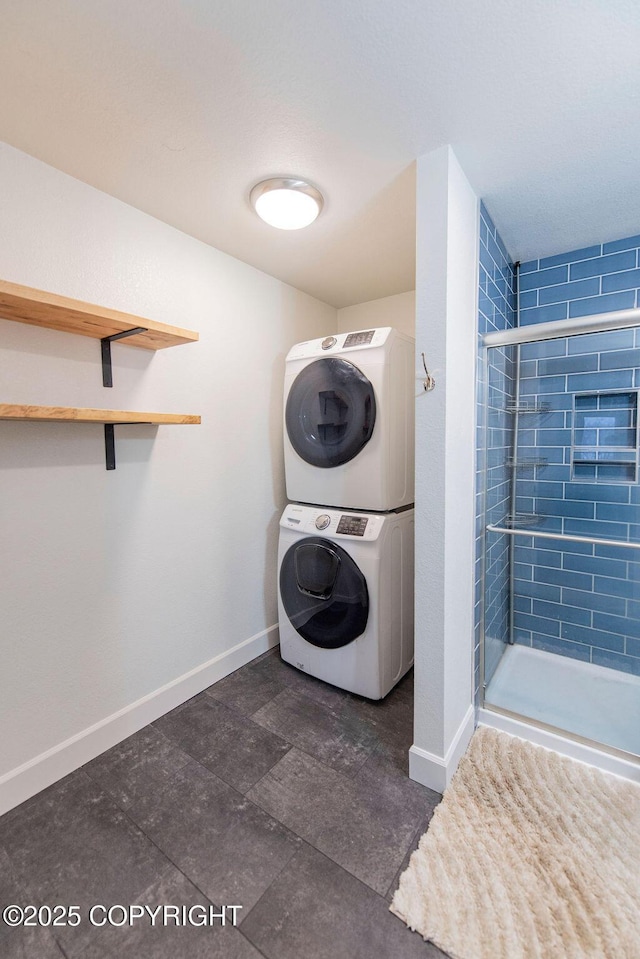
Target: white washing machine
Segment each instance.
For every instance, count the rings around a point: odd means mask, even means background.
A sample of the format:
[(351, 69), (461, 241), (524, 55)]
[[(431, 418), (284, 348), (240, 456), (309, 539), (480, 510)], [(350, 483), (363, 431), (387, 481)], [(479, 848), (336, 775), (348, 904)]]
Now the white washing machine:
[(297, 344), (287, 355), (284, 391), (284, 449), (287, 496), (289, 500), (362, 510), (389, 511), (414, 502), (414, 403), (415, 381), (414, 340), (389, 327), (330, 336)]
[(278, 560), (279, 580), (278, 600), (281, 657), (287, 662), (309, 674), (346, 690), (375, 700), (383, 698), (413, 664), (414, 631), (413, 582), (414, 508), (384, 515), (295, 504), (289, 504), (281, 517)]

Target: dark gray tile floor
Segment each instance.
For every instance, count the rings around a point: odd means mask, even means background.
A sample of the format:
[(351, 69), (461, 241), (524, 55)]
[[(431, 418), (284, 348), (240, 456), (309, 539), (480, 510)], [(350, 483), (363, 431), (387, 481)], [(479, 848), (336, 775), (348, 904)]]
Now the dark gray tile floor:
[[(445, 954), (407, 929), (387, 908), (402, 873), (441, 796), (409, 780), (407, 753), (412, 740), (412, 675), (408, 675), (382, 703), (372, 703), (313, 679), (283, 663), (276, 649), (245, 666), (0, 819), (0, 905), (77, 905), (81, 916), (80, 925), (13, 930), (0, 922), (1, 959), (279, 959), (419, 959), (443, 959)], [(152, 911), (163, 904), (181, 907), (239, 905), (238, 926), (152, 925), (149, 915), (120, 926), (95, 926), (88, 920), (91, 906), (146, 905)]]

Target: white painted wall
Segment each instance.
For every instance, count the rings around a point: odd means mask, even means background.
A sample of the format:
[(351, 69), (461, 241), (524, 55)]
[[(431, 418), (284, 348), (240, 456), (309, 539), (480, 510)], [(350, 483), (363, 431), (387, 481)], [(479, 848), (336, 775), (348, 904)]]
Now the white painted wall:
[(390, 326), (410, 336), (415, 338), (415, 291), (410, 291), (394, 295), (339, 309), (337, 313), (338, 323), (337, 332), (348, 332), (363, 329)]
[(429, 368), (436, 378), (436, 388), (417, 399), (416, 420), (416, 651), (414, 742), (410, 755), (411, 777), (439, 791), (446, 787), (473, 730), (473, 634), (475, 419), (475, 361), (477, 318), (478, 202), (451, 148), (443, 147), (417, 160), (416, 356), (424, 350)]
[(202, 426), (116, 427), (117, 471), (105, 471), (102, 426), (0, 422), (0, 625), (2, 644), (0, 682), (0, 812), (257, 654), (275, 639), (277, 523), (285, 500), (280, 426), (284, 357), (292, 344), (336, 329), (336, 310), (6, 145), (0, 145), (0, 277), (200, 331), (200, 343), (152, 353), (114, 344), (114, 389), (102, 388), (98, 341), (0, 320), (0, 402), (201, 413)]

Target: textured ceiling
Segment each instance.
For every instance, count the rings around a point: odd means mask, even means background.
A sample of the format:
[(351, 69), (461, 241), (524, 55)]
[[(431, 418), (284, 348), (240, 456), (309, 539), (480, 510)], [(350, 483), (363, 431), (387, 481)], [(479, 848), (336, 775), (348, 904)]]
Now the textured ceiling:
[[(414, 158), (450, 142), (477, 193), (484, 198), (513, 257), (526, 259), (640, 232), (638, 157), (640, 153), (640, 4), (635, 0), (242, 0), (0, 0), (0, 139), (338, 307), (411, 289), (414, 284)], [(306, 231), (284, 234), (266, 226), (249, 209), (247, 197), (252, 184), (265, 177), (284, 174), (306, 177), (322, 189), (327, 200), (322, 216)]]

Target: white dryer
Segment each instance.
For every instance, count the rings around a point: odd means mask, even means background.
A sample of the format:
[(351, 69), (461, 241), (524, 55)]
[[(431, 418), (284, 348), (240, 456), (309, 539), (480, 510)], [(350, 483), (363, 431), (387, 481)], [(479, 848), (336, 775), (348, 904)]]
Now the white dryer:
[(279, 580), (278, 600), (281, 657), (287, 662), (309, 674), (344, 689), (371, 699), (382, 699), (413, 664), (414, 633), (413, 578), (414, 508), (383, 514), (344, 511), (290, 503), (281, 517), (278, 560)]
[(287, 496), (289, 500), (362, 510), (389, 511), (414, 502), (414, 339), (388, 327), (332, 336), (296, 344), (287, 355), (284, 391), (284, 450)]

